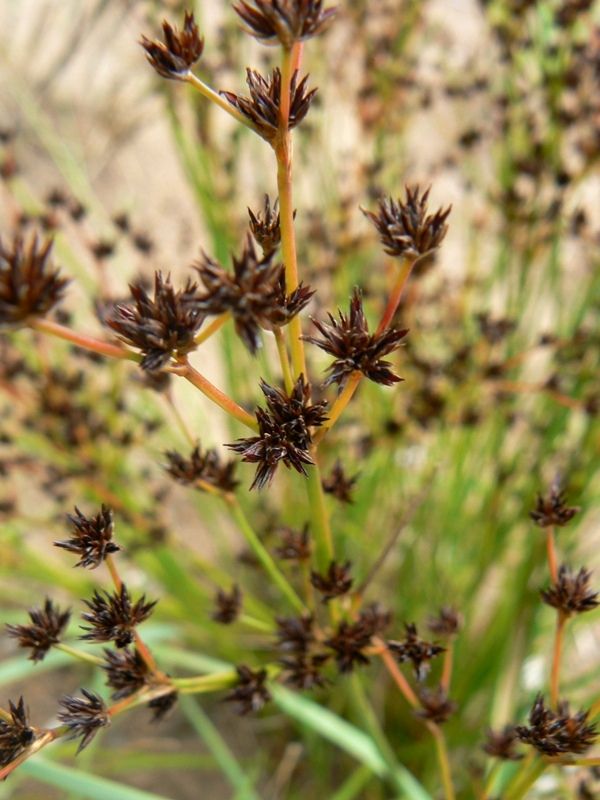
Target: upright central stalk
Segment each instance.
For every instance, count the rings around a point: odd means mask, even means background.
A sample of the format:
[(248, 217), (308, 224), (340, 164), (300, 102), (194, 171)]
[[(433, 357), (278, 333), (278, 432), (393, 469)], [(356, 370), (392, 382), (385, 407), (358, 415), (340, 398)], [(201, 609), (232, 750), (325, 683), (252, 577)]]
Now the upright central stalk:
[[(283, 53), (281, 73), (280, 124), (274, 147), (277, 163), (277, 177), (279, 200), (282, 255), (285, 267), (287, 292), (291, 292), (299, 286), (294, 221), (293, 194), (292, 189), (292, 141), (289, 126), (289, 117), (291, 105), (291, 83), (293, 75), (294, 65), (298, 62), (300, 45), (296, 44), (290, 49), (284, 48)], [(306, 371), (300, 318), (297, 314), (290, 322), (290, 345), (293, 369), (296, 377)]]

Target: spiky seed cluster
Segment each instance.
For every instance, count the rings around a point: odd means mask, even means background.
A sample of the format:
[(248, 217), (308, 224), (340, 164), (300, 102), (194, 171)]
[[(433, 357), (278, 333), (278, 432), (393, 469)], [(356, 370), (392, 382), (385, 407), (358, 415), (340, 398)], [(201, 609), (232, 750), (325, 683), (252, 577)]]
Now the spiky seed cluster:
[(418, 693), (419, 701), (421, 705), (420, 709), (415, 711), (416, 715), (422, 718), (438, 724), (444, 724), (457, 709), (456, 703), (449, 698), (445, 689), (441, 686), (434, 689), (429, 689), (423, 686)]
[(279, 246), (281, 241), (280, 216), (278, 209), (278, 199), (272, 207), (269, 196), (265, 195), (262, 211), (254, 213), (249, 207), (248, 209), (250, 230), (252, 235), (263, 251), (263, 256), (267, 258), (272, 255)]
[(363, 211), (379, 232), (381, 242), (386, 253), (391, 256), (417, 258), (437, 249), (445, 237), (448, 229), (447, 220), (452, 207), (437, 210), (434, 214), (428, 214), (428, 201), (430, 188), (423, 192), (418, 185), (412, 187), (406, 186), (406, 198), (395, 200), (391, 197), (381, 198), (377, 212)]
[(523, 759), (523, 754), (518, 752), (515, 747), (519, 740), (514, 725), (506, 725), (502, 730), (498, 731), (488, 730), (486, 734), (486, 740), (483, 746), (483, 750), (490, 756), (502, 760), (515, 761)]
[(461, 617), (457, 611), (450, 607), (444, 607), (440, 609), (438, 616), (429, 618), (427, 625), (429, 631), (434, 634), (439, 636), (450, 637), (457, 635), (461, 626)]
[(105, 661), (101, 668), (106, 672), (108, 686), (114, 690), (111, 696), (113, 700), (119, 700), (132, 695), (144, 687), (150, 675), (148, 665), (136, 649), (125, 648), (120, 650), (104, 649)]
[(156, 272), (154, 284), (154, 298), (150, 297), (143, 286), (139, 284), (130, 285), (133, 304), (117, 304), (107, 318), (106, 323), (128, 345), (139, 350), (143, 356), (141, 363), (142, 368), (149, 371), (156, 371), (165, 366), (174, 355), (185, 355), (195, 348), (194, 338), (202, 324), (205, 317), (195, 302), (197, 285), (189, 280), (183, 290), (175, 291), (168, 276), (165, 280), (161, 272)]
[(200, 482), (207, 484), (226, 493), (233, 492), (239, 483), (234, 477), (236, 466), (234, 461), (224, 462), (215, 449), (208, 449), (203, 452), (198, 444), (191, 452), (189, 457), (185, 458), (176, 451), (169, 451), (165, 453), (167, 460), (166, 470), (171, 477), (185, 485), (194, 485), (202, 489)]
[(242, 609), (242, 593), (238, 585), (235, 583), (229, 593), (222, 589), (218, 589), (214, 602), (215, 607), (211, 618), (218, 623), (228, 625), (236, 621)]
[(286, 293), (285, 270), (283, 264), (274, 262), (271, 254), (260, 259), (251, 238), (247, 237), (241, 257), (233, 259), (233, 273), (227, 271), (205, 254), (196, 266), (206, 291), (198, 295), (196, 306), (204, 314), (220, 314), (229, 311), (233, 317), (236, 331), (250, 352), (254, 354), (261, 345), (260, 328), (271, 330), (285, 325), (306, 306), (315, 291), (300, 284), (290, 295)]
[(18, 326), (26, 322), (27, 318), (44, 316), (62, 299), (68, 280), (60, 276), (59, 270), (54, 268), (51, 261), (51, 254), (53, 242), (49, 239), (40, 244), (36, 235), (27, 242), (16, 235), (10, 244), (4, 243), (0, 238), (0, 328)]
[(541, 753), (545, 755), (552, 756), (568, 753), (582, 754), (594, 744), (598, 734), (597, 726), (587, 724), (589, 711), (580, 711), (574, 715), (570, 714), (568, 703), (564, 701), (560, 703), (556, 711), (545, 706), (543, 697), (540, 693), (536, 698), (529, 715), (529, 726), (516, 726), (516, 732), (520, 740), (531, 745)]
[(241, 665), (235, 668), (238, 676), (238, 683), (228, 694), (225, 699), (228, 702), (232, 702), (237, 704), (237, 710), (240, 715), (244, 715), (261, 710), (267, 702), (271, 701), (271, 694), (266, 686), (267, 674), (266, 669), (254, 670), (245, 665)]
[(567, 616), (592, 610), (600, 604), (599, 593), (592, 590), (589, 585), (592, 572), (583, 567), (575, 574), (568, 566), (563, 564), (559, 567), (558, 580), (549, 588), (540, 592), (544, 602), (560, 611), (563, 615)]
[(329, 654), (318, 651), (314, 653), (314, 647), (316, 643), (314, 632), (314, 618), (310, 615), (303, 615), (298, 617), (282, 618), (277, 618), (277, 631), (278, 647), (284, 655), (278, 662), (285, 668), (284, 679), (287, 684), (301, 690), (309, 690), (317, 686), (324, 686), (327, 680), (320, 674), (323, 667), (329, 659)]
[(177, 702), (179, 695), (175, 689), (152, 699), (148, 704), (148, 708), (152, 711), (152, 722), (158, 722), (165, 718), (174, 707)]
[(336, 7), (324, 8), (324, 0), (240, 0), (233, 8), (246, 25), (249, 32), (259, 40), (267, 44), (272, 44), (277, 40), (288, 49), (296, 42), (302, 41), (321, 33), (336, 13)]
[[(248, 68), (245, 75), (250, 97), (244, 97), (228, 91), (221, 91), (221, 95), (253, 124), (259, 134), (268, 142), (273, 142), (280, 126), (281, 84), (282, 77), (279, 68), (275, 68), (269, 77), (264, 77), (258, 72)], [(304, 119), (317, 92), (317, 88), (307, 92), (308, 75), (299, 82), (297, 70), (292, 77), (290, 85), (290, 105), (288, 126), (290, 130), (294, 128)]]
[(322, 595), (323, 602), (327, 603), (332, 599), (340, 596), (350, 591), (353, 583), (353, 579), (351, 573), (351, 562), (339, 563), (332, 560), (326, 573), (322, 575), (314, 571), (311, 572), (311, 583)]
[(258, 464), (251, 489), (262, 488), (271, 481), (280, 463), (306, 476), (306, 466), (314, 463), (309, 451), (312, 441), (311, 428), (320, 427), (326, 420), (325, 401), (310, 405), (310, 386), (301, 374), (294, 386), (290, 396), (262, 381), (261, 389), (266, 399), (267, 409), (257, 409), (256, 413), (259, 429), (259, 436), (239, 440), (226, 446), (240, 454), (243, 461)]
[(82, 619), (90, 624), (81, 628), (88, 632), (80, 637), (83, 640), (102, 642), (114, 641), (116, 647), (122, 648), (128, 645), (133, 641), (135, 628), (149, 617), (157, 601), (147, 602), (144, 595), (134, 604), (124, 583), (120, 590), (113, 593), (95, 591), (91, 600), (83, 600), (91, 611), (82, 613)]
[(82, 688), (83, 698), (70, 696), (64, 696), (60, 702), (62, 710), (57, 715), (58, 719), (69, 729), (68, 738), (73, 739), (80, 738), (77, 754), (81, 752), (92, 740), (101, 728), (109, 726), (112, 721), (101, 697), (95, 693)]
[(4, 767), (10, 764), (24, 752), (35, 740), (35, 731), (29, 724), (28, 713), (22, 695), (16, 705), (9, 700), (9, 718), (0, 715), (0, 767)]
[(563, 527), (575, 516), (579, 509), (575, 507), (568, 507), (565, 500), (565, 495), (558, 484), (554, 483), (551, 487), (547, 497), (539, 494), (537, 500), (535, 509), (529, 513), (531, 518), (539, 527), (547, 527), (556, 526)]
[(341, 673), (351, 673), (357, 665), (367, 665), (371, 662), (365, 651), (371, 644), (372, 638), (383, 631), (388, 625), (391, 617), (377, 606), (372, 606), (361, 611), (358, 620), (352, 623), (345, 620), (340, 622), (333, 636), (326, 640), (325, 645), (333, 650), (337, 666)]
[(440, 645), (423, 640), (419, 637), (416, 625), (412, 624), (405, 624), (406, 634), (405, 639), (401, 641), (388, 641), (388, 647), (400, 663), (410, 661), (415, 671), (415, 675), (418, 681), (423, 681), (429, 671), (430, 665), (430, 661), (435, 657), (444, 652), (446, 648)]
[(140, 43), (144, 49), (149, 62), (159, 75), (168, 79), (184, 80), (191, 68), (201, 57), (204, 47), (204, 39), (200, 36), (199, 31), (192, 12), (186, 12), (182, 30), (173, 27), (165, 20), (162, 24), (164, 41), (152, 40), (143, 35)]
[(109, 555), (119, 551), (120, 547), (112, 539), (114, 528), (113, 514), (111, 509), (102, 504), (101, 510), (94, 516), (86, 517), (76, 506), (73, 514), (66, 515), (73, 528), (73, 536), (67, 540), (54, 542), (55, 546), (66, 550), (79, 556), (79, 561), (74, 565), (93, 569), (99, 566), (105, 559)]
[(307, 561), (311, 555), (311, 547), (308, 527), (306, 524), (302, 531), (298, 531), (286, 527), (281, 530), (281, 543), (275, 550), (277, 557), (283, 560), (298, 561)]
[(31, 623), (27, 625), (16, 625), (10, 624), (6, 626), (8, 635), (18, 640), (18, 644), (22, 648), (31, 650), (28, 658), (35, 662), (42, 661), (52, 646), (58, 644), (70, 618), (70, 610), (61, 611), (50, 599), (46, 598), (43, 608), (34, 609), (29, 612)]
[(305, 339), (336, 358), (328, 369), (329, 375), (324, 384), (338, 383), (342, 387), (353, 372), (358, 371), (374, 382), (387, 385), (403, 380), (393, 373), (389, 362), (382, 360), (382, 357), (391, 353), (397, 349), (408, 331), (389, 328), (379, 334), (370, 334), (363, 307), (361, 291), (355, 287), (350, 304), (350, 311), (348, 316), (338, 309), (339, 320), (329, 313), (329, 323), (312, 320), (315, 326), (323, 338), (305, 337)]
[(346, 475), (344, 468), (340, 460), (338, 458), (329, 476), (323, 479), (322, 484), (325, 492), (334, 496), (340, 502), (346, 504), (353, 504), (352, 492), (357, 481), (358, 481), (359, 475), (350, 476)]

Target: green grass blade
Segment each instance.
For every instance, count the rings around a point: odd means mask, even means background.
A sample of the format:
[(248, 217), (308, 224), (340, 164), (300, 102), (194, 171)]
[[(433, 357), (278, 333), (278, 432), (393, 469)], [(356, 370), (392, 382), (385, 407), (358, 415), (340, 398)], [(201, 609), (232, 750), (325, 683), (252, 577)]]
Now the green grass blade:
[(81, 797), (90, 800), (143, 800), (171, 800), (165, 796), (130, 787), (120, 783), (93, 775), (40, 757), (36, 757), (26, 762), (18, 769), (22, 774), (48, 785), (55, 786), (66, 792), (75, 792)]

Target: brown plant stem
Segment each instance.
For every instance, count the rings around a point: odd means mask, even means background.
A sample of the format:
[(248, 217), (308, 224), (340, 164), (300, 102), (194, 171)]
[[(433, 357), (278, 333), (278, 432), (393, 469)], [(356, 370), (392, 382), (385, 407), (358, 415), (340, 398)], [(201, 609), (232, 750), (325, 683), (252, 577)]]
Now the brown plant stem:
[(560, 611), (557, 614), (556, 628), (554, 640), (550, 686), (551, 704), (554, 708), (558, 707), (559, 700), (560, 678), (560, 667), (563, 644), (565, 626), (567, 621), (567, 616)]
[(167, 371), (185, 378), (187, 380), (198, 389), (207, 397), (231, 416), (254, 431), (258, 431), (258, 425), (254, 417), (246, 411), (232, 399), (221, 391), (190, 365), (186, 357), (181, 357), (179, 361), (178, 365), (167, 368)]
[(449, 758), (444, 734), (442, 730), (438, 725), (432, 724), (426, 725), (432, 733), (436, 747), (437, 756), (446, 800), (455, 800), (455, 793), (451, 774)]
[(40, 318), (35, 318), (30, 320), (29, 325), (32, 329), (64, 340), (83, 349), (89, 350), (108, 357), (128, 360), (139, 361), (140, 357), (135, 353), (129, 351), (122, 347), (100, 340), (88, 335), (79, 333), (51, 320)]
[(444, 658), (441, 678), (440, 683), (443, 690), (447, 693), (449, 692), (451, 681), (453, 668), (454, 654), (454, 644), (451, 639), (448, 643), (447, 648), (444, 654)]
[(402, 694), (410, 705), (414, 708), (418, 708), (420, 704), (416, 694), (399, 668), (393, 656), (390, 652), (384, 640), (378, 637), (374, 637), (373, 642), (378, 648), (378, 653), (382, 660), (391, 677), (394, 681)]
[(391, 323), (400, 303), (401, 298), (413, 268), (417, 262), (419, 258), (411, 257), (405, 257), (402, 263), (392, 290), (389, 296), (387, 304), (378, 326), (376, 333), (381, 334)]
[(548, 564), (551, 579), (553, 583), (557, 583), (558, 579), (558, 564), (555, 545), (554, 526), (550, 526), (545, 528), (546, 536), (546, 544)]
[(286, 345), (285, 337), (281, 328), (275, 327), (273, 331), (276, 343), (283, 376), (284, 385), (287, 393), (291, 394), (293, 387), (293, 378)]

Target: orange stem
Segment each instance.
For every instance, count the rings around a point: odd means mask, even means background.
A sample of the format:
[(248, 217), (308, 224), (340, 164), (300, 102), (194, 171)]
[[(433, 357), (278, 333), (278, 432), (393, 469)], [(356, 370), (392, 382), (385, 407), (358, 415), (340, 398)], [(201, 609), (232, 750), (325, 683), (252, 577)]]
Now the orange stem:
[(88, 335), (78, 333), (60, 324), (50, 320), (41, 318), (34, 318), (29, 323), (31, 328), (42, 333), (46, 333), (69, 342), (79, 347), (113, 358), (138, 361), (140, 356), (117, 345), (102, 341)]
[(558, 583), (558, 568), (556, 551), (555, 547), (554, 528), (551, 526), (546, 528), (546, 543), (548, 563), (550, 575), (553, 583)]
[(558, 708), (559, 696), (560, 666), (565, 625), (568, 618), (563, 613), (559, 611), (557, 617), (557, 622), (554, 642), (552, 668), (551, 675), (551, 703), (554, 708)]

